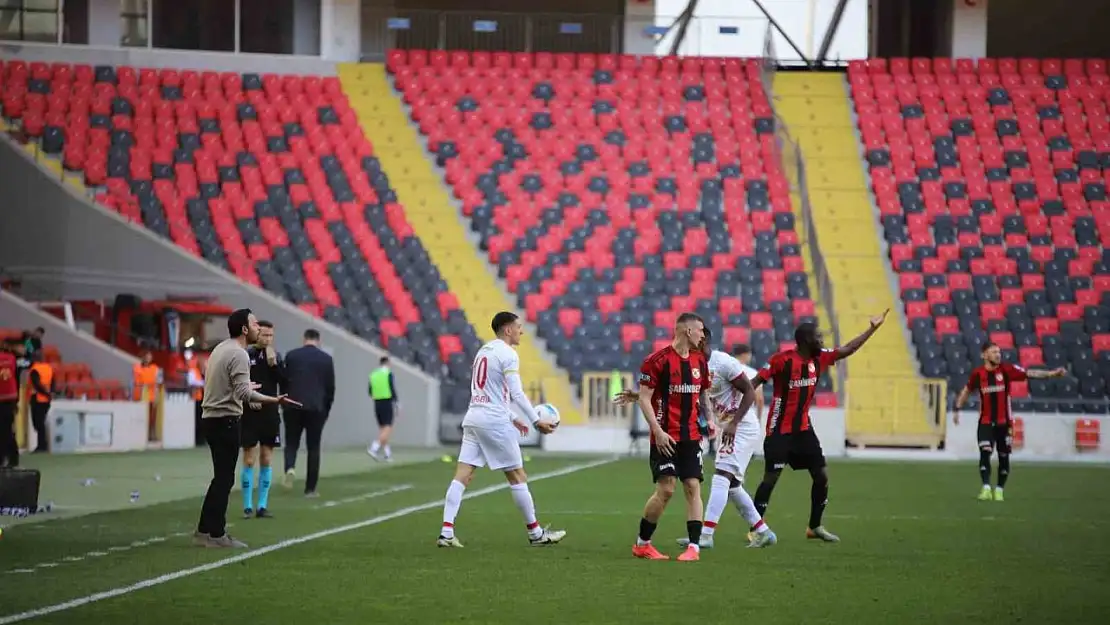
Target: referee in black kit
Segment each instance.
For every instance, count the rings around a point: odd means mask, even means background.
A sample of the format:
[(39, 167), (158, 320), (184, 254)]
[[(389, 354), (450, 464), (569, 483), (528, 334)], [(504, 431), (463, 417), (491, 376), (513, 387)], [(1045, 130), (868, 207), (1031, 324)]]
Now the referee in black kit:
[(259, 326), (256, 318), (250, 309), (237, 309), (228, 318), (229, 339), (218, 344), (209, 357), (202, 406), (202, 428), (212, 456), (213, 476), (205, 497), (194, 541), (199, 546), (218, 548), (247, 548), (246, 544), (232, 538), (226, 532), (226, 514), (230, 493), (235, 481), (235, 472), (240, 446), (240, 419), (243, 414), (244, 403), (300, 406), (285, 395), (271, 396), (256, 392), (250, 378), (250, 363), (246, 348), (258, 339)]

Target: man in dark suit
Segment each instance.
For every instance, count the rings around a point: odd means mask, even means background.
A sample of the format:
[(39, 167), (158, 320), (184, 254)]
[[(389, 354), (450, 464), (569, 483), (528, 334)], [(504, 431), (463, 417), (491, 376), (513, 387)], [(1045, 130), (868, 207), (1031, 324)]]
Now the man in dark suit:
[(304, 345), (287, 353), (285, 358), (286, 378), (289, 395), (298, 397), (302, 404), (300, 408), (286, 409), (284, 413), (285, 437), (285, 487), (291, 487), (295, 478), (295, 462), (303, 432), (307, 436), (308, 467), (305, 489), (306, 496), (315, 498), (320, 466), (320, 451), (322, 432), (334, 401), (335, 389), (334, 363), (332, 357), (319, 348), (320, 334), (314, 328), (304, 331)]

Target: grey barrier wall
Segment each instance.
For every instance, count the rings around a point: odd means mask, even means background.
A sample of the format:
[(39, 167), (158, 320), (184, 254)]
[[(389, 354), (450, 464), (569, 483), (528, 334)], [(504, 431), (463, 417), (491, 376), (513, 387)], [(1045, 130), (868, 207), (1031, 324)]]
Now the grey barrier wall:
[(105, 65), (162, 68), (244, 72), (330, 76), (336, 75), (336, 63), (319, 57), (246, 53), (232, 54), (224, 52), (192, 51), (164, 49), (130, 48), (86, 46), (64, 46), (26, 42), (6, 41), (0, 43), (0, 59), (17, 59), (29, 62), (39, 61), (97, 65)]
[[(327, 446), (347, 446), (367, 442), (375, 430), (372, 404), (368, 396), (368, 375), (385, 351), (290, 304), (244, 282), (92, 202), (68, 184), (60, 184), (23, 149), (6, 136), (0, 139), (0, 269), (33, 287), (35, 293), (54, 299), (111, 299), (124, 292), (148, 299), (163, 299), (168, 295), (216, 296), (225, 306), (250, 308), (276, 324), (276, 346), (284, 352), (301, 344), (301, 334), (308, 327), (319, 329), (324, 345), (335, 357), (337, 396), (323, 439)], [(436, 446), (440, 399), (439, 382), (405, 363), (395, 362), (393, 368), (403, 408), (396, 422), (395, 445)]]
[(86, 333), (69, 327), (65, 322), (10, 293), (0, 290), (0, 326), (25, 330), (41, 326), (46, 330), (45, 343), (58, 347), (64, 360), (70, 362), (83, 362), (89, 365), (95, 377), (101, 379), (116, 379), (128, 385), (132, 378), (133, 366), (139, 362), (137, 358), (100, 341)]

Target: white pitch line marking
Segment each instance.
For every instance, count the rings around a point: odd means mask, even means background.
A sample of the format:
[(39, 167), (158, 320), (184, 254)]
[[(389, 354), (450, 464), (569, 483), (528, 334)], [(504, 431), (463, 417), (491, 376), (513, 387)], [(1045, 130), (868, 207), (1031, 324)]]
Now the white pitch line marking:
[(394, 493), (412, 489), (414, 485), (408, 484), (403, 484), (385, 489), (337, 500), (328, 501), (322, 504), (314, 506), (314, 509), (332, 508), (338, 506), (379, 497)]
[[(422, 504), (399, 509), (393, 512), (357, 522), (286, 540), (206, 564), (147, 579), (127, 586), (120, 587), (32, 610), (0, 617), (0, 625), (8, 625), (47, 615), (70, 610), (168, 583), (180, 579), (208, 572), (294, 546), (332, 536), (372, 526), (442, 506), (444, 500), (440, 499)], [(616, 462), (619, 457), (568, 466), (558, 470), (531, 476), (530, 481), (534, 482), (566, 475)], [(508, 489), (507, 482), (473, 491), (463, 496), (465, 500)]]
[[(61, 558), (61, 563), (77, 563), (89, 559), (106, 556), (112, 553), (122, 553), (130, 550), (164, 542), (171, 538), (191, 536), (192, 531), (183, 531), (165, 536), (158, 536), (133, 542), (128, 545), (111, 546), (95, 551), (88, 552), (79, 556), (69, 556)], [(42, 568), (50, 568), (58, 566), (60, 563), (49, 563), (34, 564), (34, 568), (24, 569), (14, 569), (3, 572), (8, 574), (25, 573), (33, 573)], [(235, 524), (227, 524), (230, 529)]]

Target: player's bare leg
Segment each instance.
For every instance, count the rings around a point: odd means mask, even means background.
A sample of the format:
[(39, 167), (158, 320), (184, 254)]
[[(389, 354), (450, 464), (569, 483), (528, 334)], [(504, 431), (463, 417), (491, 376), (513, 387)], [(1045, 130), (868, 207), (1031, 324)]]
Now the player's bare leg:
[(661, 476), (656, 483), (654, 492), (648, 500), (645, 506), (636, 543), (633, 548), (633, 555), (638, 558), (657, 560), (666, 560), (670, 558), (657, 550), (651, 542), (651, 538), (666, 507), (675, 492), (677, 479), (673, 476)]
[(839, 538), (823, 527), (822, 522), (823, 513), (828, 501), (829, 483), (827, 471), (827, 467), (823, 466), (809, 469), (812, 478), (811, 495), (811, 509), (810, 518), (806, 533), (807, 538), (814, 539), (819, 539), (825, 542), (839, 542)]
[(243, 501), (243, 511), (244, 519), (249, 519), (254, 516), (253, 503), (253, 489), (255, 481), (255, 465), (259, 446), (242, 450), (242, 467), (240, 476)]
[(686, 503), (687, 519), (688, 543), (684, 552), (677, 557), (678, 561), (696, 561), (700, 559), (700, 548), (698, 542), (702, 533), (703, 524), (702, 519), (701, 487), (700, 479), (685, 479), (683, 484)]
[(505, 475), (510, 487), (510, 491), (514, 502), (523, 516), (528, 534), (529, 541), (532, 546), (543, 546), (557, 544), (566, 536), (565, 530), (551, 530), (545, 527), (541, 527), (538, 521), (533, 499), (527, 483), (527, 475), (523, 467), (519, 467), (505, 471)]
[(477, 467), (459, 461), (457, 465), (455, 474), (446, 492), (443, 513), (443, 522), (440, 534), (437, 540), (438, 547), (453, 547), (460, 548), (464, 545), (455, 537), (454, 528), (454, 522), (462, 503), (464, 491), (471, 481)]

